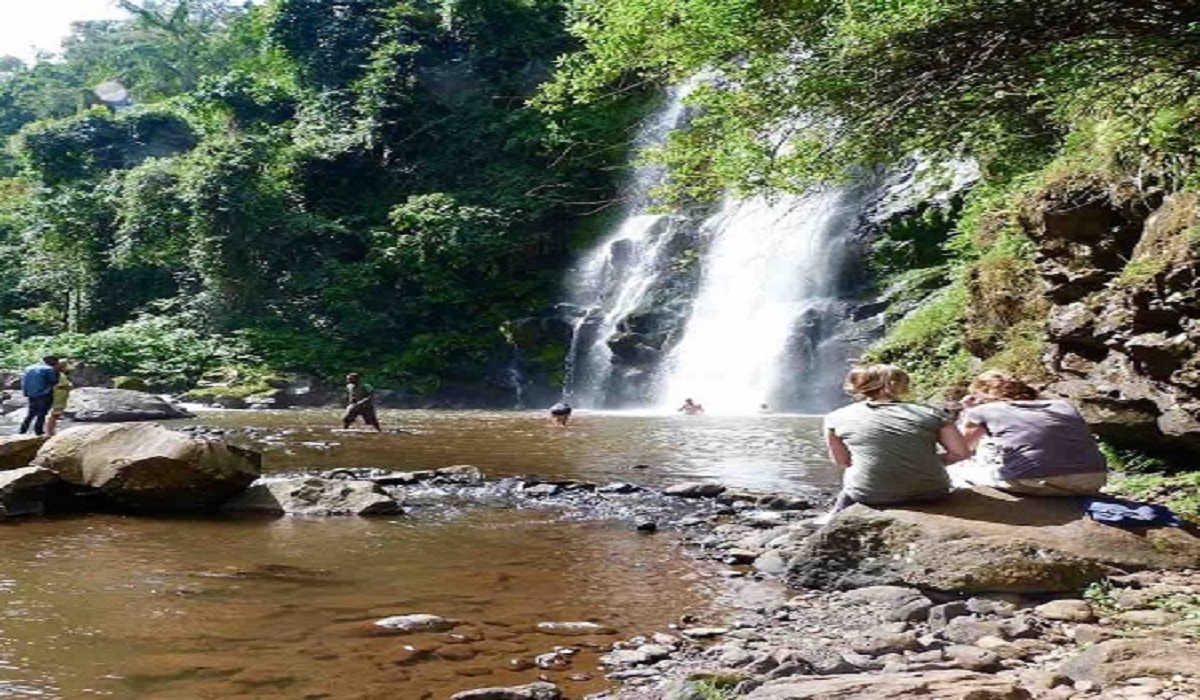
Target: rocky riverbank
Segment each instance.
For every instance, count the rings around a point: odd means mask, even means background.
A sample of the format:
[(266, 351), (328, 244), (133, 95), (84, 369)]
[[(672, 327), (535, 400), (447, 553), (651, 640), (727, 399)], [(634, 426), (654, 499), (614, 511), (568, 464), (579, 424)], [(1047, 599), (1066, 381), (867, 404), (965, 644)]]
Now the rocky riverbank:
[[(548, 683), (464, 692), (458, 698), (571, 698), (571, 677), (594, 679), (598, 672), (620, 686), (592, 700), (846, 698), (1190, 698), (1199, 697), (1200, 539), (1182, 527), (1127, 531), (1086, 520), (1077, 500), (1012, 497), (992, 490), (961, 492), (936, 505), (879, 510), (856, 505), (819, 530), (811, 523), (820, 510), (808, 497), (736, 491), (708, 482), (654, 488), (631, 482), (598, 483), (525, 477), (488, 478), (471, 465), (418, 471), (348, 469), (259, 479), (256, 454), (145, 423), (77, 428), (51, 440), (15, 436), (0, 441), (0, 502), (7, 517), (28, 516), (63, 506), (158, 512), (197, 508), (296, 516), (381, 515), (389, 517), (440, 517), (470, 508), (545, 509), (567, 519), (616, 521), (649, 537), (662, 530), (678, 533), (689, 551), (723, 573), (731, 587), (759, 590), (758, 602), (721, 620), (682, 616), (677, 625), (618, 642), (602, 621), (544, 620), (547, 647), (513, 653), (514, 670), (541, 669), (565, 688)], [(421, 631), (439, 650), (470, 642), (470, 626)], [(444, 658), (431, 652), (403, 662), (423, 663)], [(380, 620), (382, 634), (408, 633)], [(400, 617), (426, 614), (397, 610)]]
[[(683, 618), (677, 626), (612, 644), (601, 658), (608, 678), (621, 686), (589, 700), (705, 700), (746, 697), (759, 700), (917, 697), (982, 700), (1108, 698), (1185, 700), (1200, 697), (1200, 570), (1200, 540), (1179, 528), (1128, 532), (1084, 520), (1078, 502), (1067, 499), (1019, 499), (992, 491), (966, 492), (931, 508), (878, 511), (858, 505), (818, 532), (811, 525), (812, 510), (764, 510), (772, 496), (731, 493), (712, 486), (715, 511), (680, 521), (691, 551), (725, 567), (731, 580), (774, 579), (791, 583), (791, 593), (717, 623)], [(457, 695), (457, 700), (571, 697), (548, 683), (514, 688), (490, 688)]]

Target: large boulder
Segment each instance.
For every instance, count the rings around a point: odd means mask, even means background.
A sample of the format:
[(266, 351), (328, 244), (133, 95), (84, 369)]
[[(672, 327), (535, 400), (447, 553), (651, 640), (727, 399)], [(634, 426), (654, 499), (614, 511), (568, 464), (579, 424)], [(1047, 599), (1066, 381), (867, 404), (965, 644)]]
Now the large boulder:
[(385, 493), (379, 485), (371, 481), (311, 478), (263, 480), (226, 502), (222, 508), (228, 511), (317, 516), (358, 515), (394, 515), (402, 512), (400, 504)]
[(122, 422), (160, 420), (192, 417), (187, 411), (157, 396), (143, 392), (121, 389), (113, 389), (93, 387), (78, 388), (71, 392), (67, 410), (73, 413), (75, 420), (83, 422)]
[(95, 489), (120, 505), (141, 510), (195, 510), (212, 508), (249, 486), (261, 474), (261, 454), (214, 440), (196, 439), (151, 423), (128, 423), (124, 424), (81, 427), (66, 431), (50, 439), (38, 453), (33, 464), (54, 471), (66, 482)]
[(1184, 676), (1194, 678), (1200, 675), (1200, 646), (1176, 641), (1165, 645), (1162, 640), (1144, 639), (1114, 639), (1097, 644), (1068, 659), (1059, 671), (1077, 681), (1089, 681), (1104, 686), (1133, 678)]
[(48, 490), (60, 482), (59, 476), (50, 470), (34, 467), (25, 467), (0, 472), (0, 517), (13, 517), (25, 515), (40, 515), (44, 513)]
[(23, 468), (31, 463), (38, 451), (48, 438), (44, 436), (23, 435), (0, 436), (0, 471)]
[(1085, 517), (1079, 499), (1020, 497), (988, 489), (958, 492), (936, 504), (876, 510), (859, 504), (842, 512), (827, 527), (792, 544), (788, 569), (789, 582), (802, 588), (847, 589), (875, 585), (899, 585), (960, 593), (996, 592), (1047, 593), (1078, 591), (1081, 587), (1112, 574), (1145, 569), (1180, 569), (1200, 566), (1200, 540), (1179, 528), (1163, 528), (1135, 532), (1096, 523)]
[(835, 677), (792, 677), (768, 682), (745, 696), (749, 700), (905, 700), (916, 697), (929, 700), (1026, 700), (1034, 696), (1012, 679), (981, 673), (953, 670), (938, 670), (925, 672), (870, 675), (863, 674)]

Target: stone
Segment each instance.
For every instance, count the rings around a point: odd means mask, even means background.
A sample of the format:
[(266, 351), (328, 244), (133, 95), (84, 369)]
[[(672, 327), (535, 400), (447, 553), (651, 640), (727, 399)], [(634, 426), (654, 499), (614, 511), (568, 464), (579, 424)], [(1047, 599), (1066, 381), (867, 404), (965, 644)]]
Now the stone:
[(600, 656), (600, 663), (606, 666), (613, 667), (630, 666), (644, 664), (650, 661), (650, 657), (646, 654), (639, 650), (631, 649), (619, 649)]
[(1034, 608), (1034, 612), (1041, 617), (1048, 620), (1076, 622), (1088, 622), (1095, 619), (1095, 614), (1090, 604), (1083, 600), (1075, 599), (1062, 599), (1049, 602)]
[(877, 633), (862, 635), (853, 639), (850, 644), (852, 650), (858, 653), (871, 656), (881, 656), (887, 654), (919, 649), (920, 645), (916, 632), (904, 632), (902, 633)]
[(82, 422), (123, 422), (160, 420), (193, 417), (190, 413), (180, 407), (152, 394), (124, 389), (112, 389), (93, 387), (82, 387), (71, 391), (66, 411), (73, 413), (75, 420)]
[(0, 437), (0, 471), (4, 470), (19, 469), (29, 466), (40, 448), (49, 438), (45, 436), (25, 435), (11, 435)]
[(701, 639), (716, 637), (724, 635), (729, 632), (729, 628), (723, 627), (693, 627), (681, 630), (681, 634), (688, 638)]
[(932, 631), (937, 632), (945, 628), (953, 619), (971, 614), (965, 602), (961, 601), (951, 601), (931, 608), (928, 614), (928, 622)]
[(848, 602), (873, 606), (881, 609), (880, 619), (890, 622), (896, 621), (913, 622), (926, 619), (933, 605), (929, 599), (916, 589), (894, 586), (873, 586), (854, 590), (843, 595), (842, 599)]
[(982, 672), (993, 672), (1000, 669), (1000, 657), (995, 653), (976, 646), (964, 645), (951, 645), (943, 650), (945, 657), (959, 667), (968, 670)]
[(936, 670), (923, 672), (805, 678), (788, 678), (769, 681), (743, 697), (747, 700), (910, 700), (917, 697), (928, 700), (1029, 700), (1033, 696), (1013, 680), (985, 674), (956, 670)]
[(310, 477), (306, 478), (261, 480), (242, 493), (230, 499), (221, 508), (230, 512), (260, 512), (280, 515), (329, 516), (353, 515), (358, 516), (395, 515), (403, 512), (399, 503), (374, 482)]
[(48, 488), (60, 483), (58, 475), (52, 471), (36, 467), (23, 468), (0, 471), (0, 517), (13, 517), (31, 515), (40, 515), (44, 514)]
[(405, 634), (421, 632), (442, 632), (450, 630), (457, 626), (456, 622), (440, 616), (421, 613), (413, 613), (388, 617), (373, 622), (375, 626), (397, 634)]
[(963, 616), (952, 619), (941, 632), (942, 636), (949, 641), (959, 644), (973, 644), (985, 637), (998, 637), (1004, 639), (1010, 638), (1002, 622), (987, 620), (982, 620), (972, 616)]
[(597, 493), (608, 494), (629, 494), (641, 491), (642, 487), (630, 483), (622, 482), (616, 482), (603, 485), (597, 488)]
[(585, 621), (573, 622), (560, 622), (546, 621), (537, 623), (535, 629), (541, 633), (558, 636), (612, 635), (616, 633), (613, 629), (597, 623)]
[(114, 503), (137, 510), (158, 511), (212, 509), (246, 488), (261, 474), (261, 454), (216, 440), (196, 439), (151, 423), (126, 423), (114, 425), (84, 426), (62, 432), (48, 440), (39, 451), (32, 465), (55, 471), (64, 482), (97, 490)]
[(457, 483), (474, 484), (478, 484), (484, 482), (485, 476), (478, 467), (471, 465), (454, 465), (448, 467), (440, 468), (433, 471), (435, 476)]
[(705, 498), (718, 496), (727, 489), (723, 486), (718, 484), (699, 482), (687, 482), (668, 487), (663, 490), (664, 495), (687, 498)]
[(451, 700), (561, 700), (563, 696), (560, 690), (556, 685), (546, 682), (537, 682), (526, 685), (510, 687), (500, 687), (482, 688), (458, 692), (451, 696)]
[(522, 490), (522, 494), (534, 497), (546, 497), (553, 496), (559, 493), (561, 489), (560, 485), (548, 483), (539, 483), (541, 484), (527, 485)]
[(1178, 528), (1160, 528), (1138, 533), (1102, 525), (1083, 517), (1078, 499), (1021, 497), (988, 489), (958, 491), (938, 503), (878, 509), (855, 504), (790, 552), (788, 581), (793, 587), (847, 590), (872, 585), (895, 585), (961, 593), (1009, 592), (1014, 593), (1049, 593), (1074, 592), (1112, 572), (1151, 568), (1180, 569), (1200, 566), (1200, 539)]
[(1162, 640), (1140, 639), (1114, 639), (1099, 643), (1068, 659), (1061, 666), (1059, 671), (1077, 681), (1089, 681), (1097, 683), (1103, 687), (1128, 679), (1145, 677), (1170, 678), (1176, 675), (1191, 677), (1200, 677), (1200, 645), (1179, 640), (1166, 645)]
[(773, 575), (780, 575), (784, 573), (788, 570), (788, 563), (783, 554), (777, 550), (772, 549), (766, 551), (757, 557), (753, 563), (753, 568), (758, 571)]
[(1171, 625), (1182, 618), (1179, 614), (1167, 610), (1157, 609), (1150, 610), (1135, 610), (1119, 613), (1113, 619), (1122, 623), (1141, 626), (1150, 626), (1154, 627)]

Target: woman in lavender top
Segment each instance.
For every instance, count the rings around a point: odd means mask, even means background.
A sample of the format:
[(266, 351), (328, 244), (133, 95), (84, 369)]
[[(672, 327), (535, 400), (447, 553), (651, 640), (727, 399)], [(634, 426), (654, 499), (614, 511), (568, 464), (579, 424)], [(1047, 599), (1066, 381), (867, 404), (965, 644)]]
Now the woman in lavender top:
[(1095, 495), (1107, 481), (1107, 463), (1082, 417), (1072, 404), (1063, 400), (1040, 398), (1038, 392), (1027, 384), (1003, 372), (989, 371), (981, 374), (972, 382), (961, 419), (967, 445), (974, 453), (972, 459), (949, 468), (954, 485), (990, 486), (1012, 492), (1043, 496)]

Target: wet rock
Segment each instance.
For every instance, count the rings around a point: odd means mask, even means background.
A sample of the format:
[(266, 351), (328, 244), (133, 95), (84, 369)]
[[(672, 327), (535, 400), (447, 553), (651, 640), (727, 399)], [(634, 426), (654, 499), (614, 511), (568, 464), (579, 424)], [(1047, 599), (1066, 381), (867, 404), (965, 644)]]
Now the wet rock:
[(1168, 678), (1178, 675), (1195, 678), (1200, 676), (1200, 646), (1193, 643), (1177, 641), (1167, 645), (1158, 640), (1116, 639), (1100, 643), (1065, 661), (1060, 668), (1061, 672), (1077, 681), (1090, 681), (1105, 686), (1128, 679), (1146, 677)]
[(694, 639), (703, 639), (716, 637), (724, 635), (729, 632), (729, 628), (725, 627), (694, 627), (681, 630), (681, 633), (686, 637)]
[(546, 621), (537, 623), (534, 629), (545, 634), (558, 636), (610, 635), (616, 633), (612, 629), (600, 624), (586, 621), (574, 622), (556, 622)]
[(813, 504), (806, 499), (798, 497), (782, 495), (768, 495), (759, 499), (757, 503), (758, 507), (780, 511), (785, 511), (806, 510), (812, 508)]
[(643, 490), (643, 488), (634, 484), (623, 482), (616, 482), (600, 486), (596, 489), (598, 493), (609, 494), (629, 494), (638, 492)]
[(430, 614), (413, 613), (384, 618), (374, 622), (375, 626), (399, 634), (405, 634), (421, 632), (443, 632), (454, 628), (458, 624), (450, 619)]
[(221, 509), (231, 512), (259, 512), (277, 514), (316, 516), (331, 516), (354, 515), (360, 516), (393, 515), (403, 512), (399, 503), (383, 491), (377, 483), (370, 481), (331, 480), (315, 478), (262, 480), (225, 503)]
[(642, 520), (635, 523), (635, 530), (641, 532), (652, 533), (658, 530), (658, 524), (652, 520)]
[(437, 469), (433, 471), (434, 475), (455, 483), (477, 484), (481, 483), (485, 480), (485, 476), (479, 468), (472, 465), (456, 465)]
[(0, 471), (23, 468), (29, 466), (40, 448), (49, 438), (45, 436), (22, 435), (0, 436)]
[(121, 389), (112, 389), (93, 387), (81, 387), (71, 392), (68, 404), (68, 410), (73, 412), (75, 420), (82, 422), (116, 422), (149, 421), (193, 417), (186, 410), (157, 396), (143, 392)]
[(568, 668), (571, 664), (571, 655), (564, 653), (560, 649), (535, 656), (534, 661), (534, 665), (539, 668), (547, 670), (562, 670)]
[(1013, 680), (969, 671), (941, 670), (937, 671), (856, 676), (772, 680), (744, 696), (748, 700), (898, 700), (910, 700), (915, 697), (930, 700), (1027, 700), (1033, 696)]
[(131, 508), (145, 510), (195, 510), (213, 508), (250, 485), (261, 473), (261, 455), (220, 441), (195, 439), (150, 423), (126, 424), (80, 427), (58, 434), (43, 445), (34, 461), (34, 465), (55, 471), (65, 482), (95, 489), (112, 501)]
[(753, 563), (758, 557), (758, 553), (754, 551), (734, 548), (726, 551), (721, 559), (725, 564), (734, 565), (748, 565)]
[(794, 587), (851, 589), (871, 585), (902, 585), (925, 589), (971, 593), (994, 592), (1032, 593), (1077, 591), (1114, 569), (1185, 569), (1200, 561), (1200, 539), (1175, 528), (1153, 529), (1143, 535), (1101, 525), (1083, 517), (1078, 503), (1072, 499), (1018, 497), (990, 490), (958, 492), (935, 504), (878, 510), (856, 504), (793, 550), (787, 579)]
[(58, 475), (50, 470), (34, 467), (25, 467), (0, 472), (0, 518), (4, 518), (31, 515), (40, 515), (44, 513), (48, 489), (60, 483)]
[(618, 649), (601, 656), (599, 661), (604, 665), (612, 667), (631, 666), (644, 664), (650, 661), (650, 657), (645, 653), (639, 650), (631, 649)]
[(500, 687), (482, 688), (458, 692), (451, 696), (451, 700), (561, 700), (563, 696), (560, 690), (556, 685), (546, 682), (538, 682), (527, 685), (510, 687)]
[(698, 482), (687, 482), (668, 487), (663, 490), (664, 495), (685, 498), (705, 498), (718, 496), (726, 490), (726, 487), (718, 484)]
[(1035, 607), (1034, 612), (1043, 618), (1049, 620), (1077, 622), (1087, 622), (1095, 619), (1095, 614), (1090, 604), (1085, 601), (1076, 599), (1060, 599)]
[(561, 489), (559, 485), (548, 483), (539, 483), (541, 484), (526, 485), (522, 490), (523, 494), (533, 497), (546, 497), (553, 496), (559, 493)]

